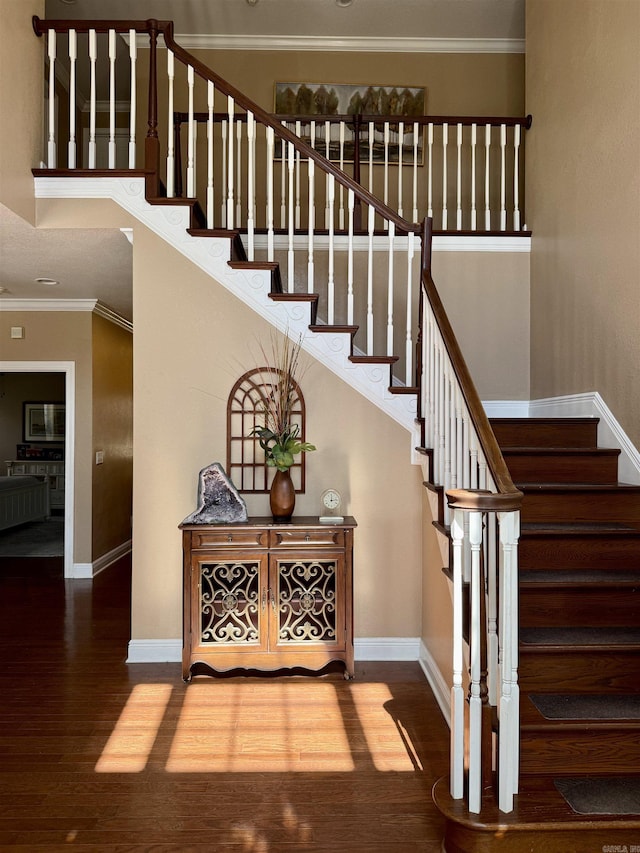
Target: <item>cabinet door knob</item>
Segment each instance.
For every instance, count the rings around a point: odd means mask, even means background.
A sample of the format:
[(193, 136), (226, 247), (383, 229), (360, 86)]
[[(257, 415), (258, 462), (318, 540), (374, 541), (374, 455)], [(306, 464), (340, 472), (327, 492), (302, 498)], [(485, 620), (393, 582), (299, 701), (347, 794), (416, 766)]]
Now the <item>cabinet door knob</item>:
[(228, 534), (227, 540), (228, 542), (232, 542), (233, 540), (233, 536), (232, 534)]
[(309, 533), (308, 532), (305, 536), (305, 541), (308, 542), (309, 542), (311, 538)]

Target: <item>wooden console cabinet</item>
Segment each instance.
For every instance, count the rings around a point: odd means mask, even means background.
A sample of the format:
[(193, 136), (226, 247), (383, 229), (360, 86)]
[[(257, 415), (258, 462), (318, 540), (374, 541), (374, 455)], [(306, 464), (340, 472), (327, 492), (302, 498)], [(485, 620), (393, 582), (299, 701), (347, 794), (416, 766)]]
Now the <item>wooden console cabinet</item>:
[(353, 678), (353, 531), (357, 523), (350, 516), (337, 525), (320, 524), (317, 517), (300, 517), (287, 524), (273, 523), (269, 517), (251, 519), (246, 523), (206, 525), (180, 525), (183, 536), (184, 604), (183, 639), (183, 679), (188, 682), (192, 675), (238, 668), (268, 670), (298, 667), (317, 671), (334, 660), (344, 662), (346, 678)]

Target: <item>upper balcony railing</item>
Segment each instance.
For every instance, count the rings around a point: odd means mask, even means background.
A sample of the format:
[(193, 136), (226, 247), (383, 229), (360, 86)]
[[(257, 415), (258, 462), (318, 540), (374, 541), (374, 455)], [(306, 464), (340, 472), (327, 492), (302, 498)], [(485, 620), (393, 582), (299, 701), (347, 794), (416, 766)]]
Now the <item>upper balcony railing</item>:
[[(388, 205), (401, 216), (416, 222), (428, 217), (434, 221), (434, 230), (439, 234), (476, 233), (521, 234), (526, 228), (523, 209), (524, 187), (524, 133), (531, 125), (531, 118), (450, 116), (320, 115), (307, 116), (275, 115), (276, 119)], [(221, 147), (224, 159), (228, 156), (230, 146), (235, 146), (236, 163), (242, 163), (247, 131), (246, 122), (238, 117), (234, 140), (229, 139), (227, 114), (214, 112), (212, 117), (215, 142)], [(179, 197), (185, 191), (186, 167), (181, 151), (188, 147), (190, 115), (176, 110), (173, 115), (175, 158), (175, 192)], [(280, 177), (280, 228), (285, 229), (287, 153), (285, 144), (276, 144), (274, 166)], [(301, 187), (304, 183), (305, 160), (297, 152), (294, 158), (297, 227), (303, 226), (304, 212), (300, 202)], [(345, 230), (345, 195), (342, 191), (337, 202), (337, 230)], [(201, 136), (200, 128), (209, 122), (207, 113), (194, 112), (195, 137)], [(355, 229), (360, 231), (363, 222), (360, 201), (355, 199)], [(236, 222), (242, 227), (242, 206), (238, 197)], [(223, 204), (219, 213), (219, 224), (225, 225), (226, 210)], [(238, 173), (235, 192), (242, 186), (242, 176)], [(222, 198), (226, 197), (227, 186), (222, 185)]]

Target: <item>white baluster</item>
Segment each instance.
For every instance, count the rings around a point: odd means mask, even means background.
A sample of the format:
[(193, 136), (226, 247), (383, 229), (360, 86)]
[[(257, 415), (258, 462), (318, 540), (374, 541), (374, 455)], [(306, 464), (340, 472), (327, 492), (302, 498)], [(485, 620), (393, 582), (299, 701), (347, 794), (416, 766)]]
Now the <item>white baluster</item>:
[[(281, 160), (281, 195), (280, 218), (280, 228), (285, 230), (287, 221), (286, 189), (287, 185), (287, 160), (285, 143), (284, 139), (281, 139), (281, 151), (282, 155)], [(283, 126), (287, 126), (286, 122), (282, 121)]]
[[(329, 217), (334, 213), (330, 211), (329, 196), (329, 190), (330, 178), (329, 173), (326, 173), (325, 180), (326, 184), (325, 191), (325, 229), (329, 229)], [(325, 121), (325, 157), (328, 161), (330, 158), (330, 147), (331, 127), (329, 121)]]
[(477, 228), (476, 191), (476, 157), (477, 135), (477, 125), (473, 122), (471, 133), (471, 230), (475, 231)]
[(236, 167), (236, 183), (235, 187), (236, 209), (234, 222), (236, 228), (242, 227), (242, 137), (242, 131), (243, 123), (239, 119), (236, 123), (236, 142), (237, 146)]
[(129, 29), (130, 78), (130, 123), (128, 153), (128, 163), (129, 169), (134, 169), (136, 164), (136, 129), (137, 107), (137, 75), (136, 71), (137, 67), (137, 48), (136, 33), (135, 29)]
[[(344, 231), (345, 225), (344, 185), (339, 184), (339, 227), (340, 231)], [(344, 172), (344, 157), (345, 135), (345, 125), (344, 121), (339, 121), (339, 139), (340, 161), (340, 170)]]
[(76, 169), (77, 148), (76, 135), (76, 73), (77, 51), (77, 34), (75, 29), (69, 29), (69, 45), (68, 49), (70, 62), (69, 83), (69, 131), (68, 154), (68, 169)]
[(394, 297), (394, 251), (395, 223), (391, 221), (387, 224), (388, 230), (388, 289), (387, 312), (387, 355), (390, 356), (394, 354), (394, 326), (393, 319)]
[(444, 123), (442, 127), (443, 164), (442, 187), (442, 229), (447, 231), (448, 223), (447, 194), (448, 174), (448, 124)]
[(247, 112), (247, 226), (248, 248), (248, 260), (252, 262), (255, 258), (254, 236), (255, 228), (255, 127), (254, 114), (251, 112)]
[(521, 127), (518, 123), (514, 128), (514, 214), (513, 231), (520, 231), (519, 189), (519, 164), (521, 133)]
[(195, 129), (194, 106), (194, 88), (195, 78), (193, 66), (189, 65), (187, 69), (188, 99), (188, 144), (187, 151), (186, 192), (187, 198), (195, 198), (195, 177), (194, 173), (195, 163)]
[(175, 70), (174, 54), (171, 50), (167, 50), (168, 101), (168, 119), (167, 142), (167, 197), (172, 198), (175, 194), (175, 150), (174, 146), (175, 140), (174, 109), (174, 92)]
[(399, 122), (398, 129), (398, 187), (397, 191), (398, 197), (398, 214), (402, 217), (404, 216), (403, 207), (403, 183), (402, 179), (403, 163), (404, 139), (404, 122)]
[[(429, 302), (425, 299), (424, 309), (426, 318), (426, 328), (427, 332), (426, 343), (427, 358), (425, 362), (428, 372), (427, 399), (428, 408), (426, 410), (427, 442), (427, 447), (434, 448), (434, 400), (435, 378), (435, 366), (436, 362), (435, 351), (435, 345), (433, 323), (433, 316), (431, 313)], [(434, 477), (434, 471), (430, 470), (431, 481), (435, 482)]]
[(295, 202), (294, 193), (294, 186), (295, 150), (292, 143), (288, 143), (287, 174), (288, 172), (288, 246), (287, 267), (288, 271), (287, 288), (290, 293), (294, 292), (295, 288), (294, 275), (294, 262), (295, 258), (294, 245)]
[(353, 238), (354, 236), (354, 221), (355, 195), (353, 190), (349, 188), (348, 195), (348, 237), (347, 280), (347, 323), (352, 326), (354, 322), (354, 294), (353, 290), (354, 276), (354, 264), (353, 260), (354, 246)]
[(491, 135), (491, 125), (486, 123), (485, 128), (485, 230), (490, 232), (491, 228), (490, 195), (490, 157)]
[(500, 537), (500, 575), (502, 582), (500, 592), (500, 630), (502, 667), (501, 674), (501, 693), (499, 709), (500, 730), (498, 764), (499, 783), (498, 804), (501, 811), (510, 812), (513, 808), (513, 795), (518, 792), (519, 758), (519, 710), (518, 659), (518, 579), (517, 546), (520, 533), (520, 514), (516, 512), (498, 513)]
[[(295, 177), (296, 183), (295, 214), (295, 225), (296, 229), (300, 229), (301, 218), (300, 195), (300, 183), (301, 161), (300, 151), (296, 149)], [(300, 121), (296, 121), (296, 135), (300, 138), (302, 134)]]
[(501, 188), (500, 195), (501, 202), (500, 221), (500, 231), (506, 230), (506, 125), (502, 123), (500, 131), (501, 161), (501, 180), (500, 184)]
[(416, 122), (414, 122), (413, 129), (413, 208), (412, 217), (414, 222), (418, 222), (418, 155), (419, 129), (420, 125)]
[(496, 526), (497, 522), (496, 513), (488, 513), (486, 520), (486, 534), (484, 538), (485, 562), (487, 577), (487, 677), (488, 699), (491, 707), (497, 707), (499, 703), (500, 688), (499, 683), (499, 667), (498, 608), (497, 584), (498, 580), (498, 556), (496, 552), (497, 531)]
[(369, 160), (368, 189), (369, 193), (373, 193), (373, 154), (375, 138), (375, 123), (370, 121), (368, 125), (369, 129), (368, 143), (369, 151)]
[(327, 301), (327, 321), (328, 325), (334, 325), (335, 294), (334, 293), (334, 215), (335, 193), (335, 179), (333, 175), (329, 175), (329, 182), (328, 193), (329, 213), (330, 211), (328, 233), (329, 241), (328, 274)]
[(373, 207), (369, 205), (368, 212), (368, 256), (367, 279), (367, 355), (374, 355), (374, 324), (373, 301), (373, 246), (375, 219), (375, 211)]
[(463, 680), (463, 562), (464, 512), (454, 509), (451, 526), (453, 575), (453, 648), (451, 702), (450, 792), (453, 799), (462, 799), (464, 794), (464, 767), (465, 751), (464, 747), (465, 719)]
[[(315, 280), (314, 261), (314, 239), (315, 217), (315, 161), (309, 158), (308, 165), (308, 262), (307, 289), (308, 293), (313, 293)], [(312, 123), (311, 139), (314, 140), (315, 130), (315, 123)]]
[(228, 169), (227, 192), (227, 222), (226, 226), (229, 230), (234, 228), (234, 197), (235, 193), (234, 184), (234, 123), (235, 109), (234, 98), (228, 95)]
[(462, 417), (463, 419), (463, 463), (462, 488), (467, 489), (471, 488), (471, 469), (470, 446), (470, 420), (468, 411), (463, 403)]
[[(316, 122), (311, 120), (310, 127), (310, 145), (315, 151), (316, 145)], [(310, 226), (315, 229), (316, 214), (315, 209), (315, 200), (313, 206), (311, 209), (311, 213)], [(309, 167), (315, 174), (315, 161), (309, 160)], [(315, 196), (315, 182), (313, 195)], [(312, 162), (314, 166), (310, 166)]]
[(406, 302), (406, 330), (405, 363), (405, 383), (408, 387), (414, 384), (413, 375), (413, 364), (414, 354), (413, 350), (412, 309), (412, 285), (414, 278), (413, 273), (414, 241), (415, 235), (411, 231), (407, 236), (407, 279)]
[[(221, 189), (221, 222), (222, 228), (227, 228), (227, 176), (228, 172), (227, 165), (227, 120), (223, 119), (221, 123), (222, 158), (221, 171), (222, 182)], [(269, 168), (268, 163), (266, 168)]]
[(469, 811), (476, 814), (480, 812), (481, 806), (482, 776), (482, 701), (480, 691), (481, 667), (481, 642), (480, 635), (485, 629), (480, 620), (481, 612), (481, 598), (484, 594), (484, 588), (481, 581), (481, 558), (480, 549), (482, 541), (482, 512), (469, 512), (469, 537), (471, 548), (471, 617), (469, 649), (470, 659), (469, 739), (469, 783), (468, 803)]
[(442, 368), (441, 337), (439, 331), (434, 324), (434, 384), (433, 407), (433, 440), (432, 444), (433, 450), (434, 482), (439, 485), (442, 485), (442, 469), (440, 453), (440, 416), (441, 402)]
[(457, 207), (456, 212), (456, 227), (458, 231), (462, 230), (462, 208), (461, 204), (462, 182), (462, 154), (463, 132), (463, 127), (462, 123), (458, 123), (457, 128), (457, 173), (456, 196)]
[(96, 168), (96, 72), (97, 50), (97, 41), (95, 29), (89, 29), (89, 36), (90, 81), (90, 119), (88, 157), (88, 165), (90, 169)]
[(428, 189), (427, 214), (429, 218), (433, 218), (433, 153), (434, 131), (434, 125), (431, 123), (428, 124)]
[(115, 73), (116, 51), (116, 33), (114, 29), (110, 29), (108, 33), (109, 84), (109, 131), (108, 154), (108, 169), (114, 169), (116, 164), (115, 118), (115, 100), (116, 90)]
[(214, 183), (214, 136), (215, 132), (214, 113), (215, 89), (214, 85), (212, 81), (207, 81), (207, 105), (208, 109), (207, 124), (207, 180), (206, 209), (207, 229), (214, 229), (214, 211), (215, 197), (214, 192), (215, 188)]
[(470, 449), (469, 453), (470, 457), (470, 479), (469, 488), (474, 489), (478, 489), (479, 475), (479, 466), (478, 449), (477, 436), (474, 428), (470, 436)]
[(274, 157), (275, 153), (274, 146), (274, 129), (271, 127), (266, 127), (266, 138), (267, 142), (266, 149), (267, 183), (266, 190), (267, 248), (269, 262), (274, 262)]
[(55, 72), (56, 50), (56, 31), (51, 28), (48, 32), (49, 87), (48, 104), (48, 133), (47, 156), (47, 164), (49, 168), (57, 168), (57, 159), (55, 125)]
[[(384, 173), (383, 196), (384, 205), (388, 205), (389, 185), (389, 159), (390, 137), (390, 129), (389, 122), (385, 120), (384, 127)], [(383, 228), (386, 230), (389, 224), (386, 218), (383, 222)]]

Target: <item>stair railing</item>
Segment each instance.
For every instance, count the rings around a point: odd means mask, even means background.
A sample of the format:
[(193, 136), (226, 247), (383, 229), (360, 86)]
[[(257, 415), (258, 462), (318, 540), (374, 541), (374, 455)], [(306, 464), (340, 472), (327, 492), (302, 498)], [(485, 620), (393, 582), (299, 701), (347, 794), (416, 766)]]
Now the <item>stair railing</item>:
[[(308, 116), (278, 114), (276, 118), (353, 178), (403, 217), (408, 214), (415, 223), (431, 217), (439, 234), (471, 233), (513, 235), (526, 229), (522, 205), (524, 176), (522, 167), (523, 131), (530, 129), (532, 118), (451, 116), (319, 115)], [(176, 111), (174, 115), (175, 178), (176, 196), (183, 193), (182, 127), (188, 128), (189, 113)], [(215, 112), (213, 121), (220, 144), (226, 143), (227, 115)], [(282, 174), (286, 172), (287, 146), (280, 145), (275, 155)], [(360, 201), (356, 197), (354, 219), (356, 232), (362, 227)], [(208, 113), (195, 112), (196, 129), (208, 124)], [(339, 222), (345, 222), (345, 197), (343, 192), (338, 202)], [(246, 146), (247, 124), (240, 118), (237, 131)], [(300, 159), (295, 157), (296, 191), (300, 193)], [(246, 228), (242, 208), (238, 206), (237, 226)], [(281, 197), (285, 197), (286, 187), (283, 183)], [(221, 214), (222, 221), (226, 214), (223, 207)], [(295, 210), (300, 211), (299, 199)]]
[[(514, 486), (430, 273), (430, 225), (427, 219), (423, 236), (421, 320), (422, 373), (419, 404), (425, 422), (425, 446), (432, 448), (430, 481), (444, 489), (447, 499), (443, 517), (451, 536), (453, 599), (453, 683), (451, 691), (451, 796), (457, 800), (466, 795), (470, 812), (479, 813), (484, 796), (493, 788), (494, 770), (497, 774), (498, 806), (503, 811), (510, 812), (518, 789), (519, 755), (518, 618), (518, 582), (517, 553), (522, 495)], [(464, 637), (467, 637), (469, 656), (468, 719), (465, 714), (464, 675)], [(493, 708), (498, 720), (497, 756), (492, 746)], [(468, 626), (464, 625), (463, 589), (469, 587)]]
[[(106, 110), (101, 122), (108, 125), (109, 175), (117, 171), (116, 118), (123, 120), (114, 83), (124, 48), (120, 33), (128, 39), (125, 81), (130, 91), (131, 113), (128, 117), (131, 152), (143, 121), (133, 113), (145, 81), (139, 67), (138, 33), (148, 36), (148, 114), (144, 158), (147, 197), (176, 196), (174, 172), (176, 156), (173, 117), (180, 102), (187, 105), (186, 198), (201, 201), (203, 228), (236, 231), (245, 226), (247, 261), (279, 261), (286, 294), (319, 294), (318, 324), (352, 332), (354, 355), (362, 359), (385, 358), (396, 367), (391, 383), (394, 394), (414, 386), (419, 269), (420, 223), (411, 223), (380, 201), (301, 138), (174, 42), (172, 21), (42, 21), (34, 19), (35, 33), (47, 35), (50, 89), (55, 87), (56, 70), (65, 54), (64, 72), (72, 82), (80, 55), (79, 36), (87, 34), (92, 88), (85, 108), (89, 114), (88, 165), (95, 175), (99, 104)], [(50, 98), (48, 166), (55, 169), (62, 160), (56, 145), (56, 122)], [(198, 159), (197, 108), (206, 104), (207, 126), (204, 164)], [(76, 128), (69, 125), (68, 148), (77, 154), (68, 159), (67, 168), (78, 168)], [(98, 98), (95, 83), (100, 81), (99, 58), (108, 63), (101, 74), (108, 81), (106, 97)], [(225, 134), (217, 141), (213, 131), (216, 113), (226, 114)], [(358, 234), (355, 221), (356, 199), (362, 211), (365, 228)], [(75, 112), (75, 93), (70, 89), (70, 112)], [(322, 228), (318, 223), (320, 206), (325, 209)], [(157, 49), (160, 35), (167, 49), (162, 53)], [(66, 47), (58, 55), (57, 34)], [(284, 199), (278, 196), (277, 181), (284, 190)], [(343, 196), (346, 201), (342, 212), (337, 204)]]
[[(477, 812), (492, 773), (490, 709), (496, 707), (499, 725), (497, 770), (500, 809), (510, 811), (517, 788), (518, 762), (517, 609), (517, 539), (521, 495), (513, 485), (431, 278), (431, 220), (421, 225), (404, 219), (291, 130), (174, 43), (171, 21), (43, 21), (33, 18), (37, 35), (47, 34), (49, 81), (47, 160), (50, 171), (64, 161), (57, 140), (55, 102), (61, 77), (69, 91), (69, 127), (60, 130), (68, 151), (63, 174), (80, 169), (77, 118), (89, 117), (79, 136), (86, 139), (87, 175), (143, 174), (148, 199), (175, 195), (175, 99), (187, 100), (186, 192), (197, 214), (196, 195), (203, 188), (202, 223), (212, 233), (216, 206), (225, 211), (225, 234), (236, 229), (245, 210), (249, 266), (261, 250), (256, 225), (257, 209), (265, 209), (266, 256), (271, 263), (275, 258), (275, 168), (281, 151), (284, 220), (286, 289), (291, 295), (313, 293), (322, 274), (325, 325), (355, 335), (354, 357), (365, 364), (404, 361), (404, 382), (389, 391), (416, 393), (428, 443), (433, 449), (432, 480), (447, 491), (446, 522), (450, 522), (453, 550), (454, 620), (454, 682), (452, 688), (452, 796), (464, 796), (465, 752), (462, 584), (471, 584), (468, 794), (469, 809)], [(148, 36), (148, 105), (143, 169), (137, 141), (144, 121), (137, 113), (137, 103), (144, 81), (139, 77), (138, 34)], [(79, 33), (86, 36), (91, 91), (86, 102), (80, 105), (76, 90)], [(196, 105), (203, 99), (207, 105), (206, 169), (198, 169)], [(122, 44), (117, 33), (128, 37), (127, 95), (119, 96), (116, 81)], [(221, 146), (216, 146), (212, 127), (222, 99), (225, 104), (226, 129)], [(125, 164), (118, 163), (118, 133), (124, 100), (127, 114)], [(165, 72), (159, 83), (157, 38), (161, 35), (167, 48)], [(100, 125), (106, 125), (107, 169), (99, 169)], [(106, 58), (107, 98), (98, 99), (101, 58)], [(325, 205), (324, 229), (316, 227), (316, 197)], [(356, 199), (362, 209), (363, 233), (355, 231)], [(58, 55), (58, 33), (66, 40), (67, 60)], [(342, 214), (335, 200), (342, 192), (348, 201)], [(245, 124), (248, 144), (242, 146), (238, 127)], [(300, 249), (306, 255), (301, 273), (295, 259)], [(364, 320), (360, 348), (355, 323)], [(317, 264), (317, 247), (324, 251), (323, 265)], [(303, 205), (307, 212), (306, 228), (301, 228)], [(166, 153), (161, 157), (161, 137), (166, 138)], [(415, 240), (422, 240), (422, 253), (415, 252)], [(224, 197), (218, 195), (224, 171)], [(263, 162), (265, 181), (257, 182)], [(374, 257), (382, 252), (386, 264)]]

